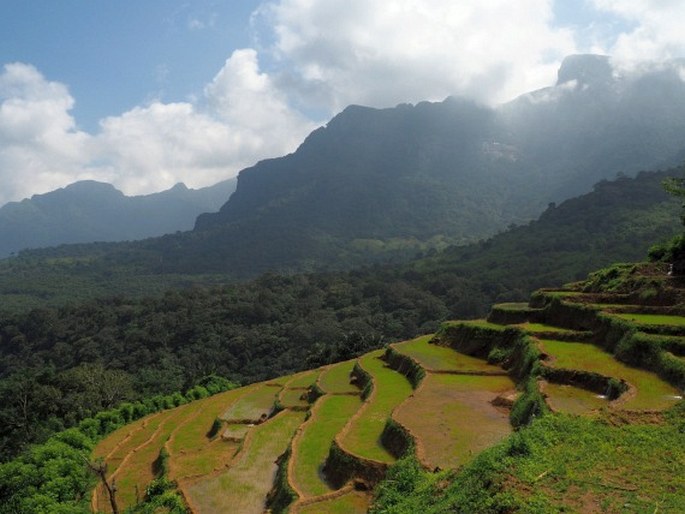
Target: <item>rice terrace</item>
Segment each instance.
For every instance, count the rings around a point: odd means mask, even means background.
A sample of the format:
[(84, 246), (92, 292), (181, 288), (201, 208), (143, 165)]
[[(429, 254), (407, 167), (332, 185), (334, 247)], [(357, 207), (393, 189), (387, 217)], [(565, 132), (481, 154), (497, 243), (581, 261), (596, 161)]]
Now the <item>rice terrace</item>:
[[(92, 455), (107, 462), (107, 481), (116, 483), (116, 501), (122, 510), (141, 501), (154, 480), (169, 479), (188, 510), (199, 513), (264, 512), (325, 513), (410, 512), (419, 505), (427, 512), (445, 512), (453, 495), (467, 495), (475, 510), (493, 511), (483, 503), (482, 492), (516, 510), (535, 512), (560, 511), (602, 512), (633, 511), (681, 512), (685, 505), (685, 424), (677, 410), (685, 383), (685, 317), (675, 304), (638, 304), (637, 298), (587, 290), (582, 282), (566, 290), (542, 290), (533, 295), (529, 304), (494, 305), (488, 319), (446, 322), (437, 333), (394, 344), (351, 360), (232, 390), (149, 415), (114, 431), (99, 442)], [(106, 489), (101, 483), (92, 493), (92, 511), (112, 512)], [(645, 454), (647, 441), (673, 456), (665, 467)], [(397, 490), (399, 473), (409, 473), (412, 493), (405, 498)], [(665, 277), (662, 287), (681, 294), (678, 284)], [(447, 484), (452, 482), (463, 489), (457, 494)], [(620, 457), (622, 465), (611, 470)]]

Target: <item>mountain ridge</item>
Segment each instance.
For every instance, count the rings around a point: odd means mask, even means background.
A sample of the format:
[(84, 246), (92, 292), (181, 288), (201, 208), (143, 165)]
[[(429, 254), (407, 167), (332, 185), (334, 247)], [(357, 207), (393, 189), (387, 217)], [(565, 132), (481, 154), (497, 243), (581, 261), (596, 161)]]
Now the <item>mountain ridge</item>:
[(0, 258), (30, 247), (42, 247), (63, 244), (102, 241), (121, 241), (142, 239), (192, 228), (196, 216), (200, 213), (218, 209), (232, 193), (235, 187), (235, 179), (230, 179), (205, 188), (191, 189), (180, 183), (165, 191), (144, 195), (127, 196), (110, 184), (92, 180), (79, 181), (50, 192), (36, 195), (18, 202), (9, 202), (0, 208)]

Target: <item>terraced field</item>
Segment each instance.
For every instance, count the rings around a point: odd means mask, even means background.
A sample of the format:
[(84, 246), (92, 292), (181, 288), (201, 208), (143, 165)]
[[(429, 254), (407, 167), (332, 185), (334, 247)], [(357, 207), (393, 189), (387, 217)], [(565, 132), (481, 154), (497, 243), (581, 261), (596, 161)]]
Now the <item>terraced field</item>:
[(541, 340), (540, 345), (542, 350), (553, 358), (552, 364), (554, 367), (594, 372), (605, 376), (624, 380), (635, 388), (627, 393), (627, 399), (621, 401), (621, 407), (630, 410), (662, 410), (674, 405), (679, 398), (680, 392), (674, 387), (660, 379), (656, 374), (637, 368), (630, 367), (618, 361), (610, 354), (592, 344), (567, 342), (550, 340)]
[(502, 369), (496, 366), (489, 364), (484, 360), (463, 354), (460, 354), (449, 348), (429, 343), (433, 336), (428, 335), (412, 340), (392, 345), (397, 351), (412, 358), (417, 362), (427, 371), (436, 371), (452, 373), (503, 373)]
[(295, 439), (293, 447), (293, 455), (289, 469), (289, 476), (294, 489), (304, 497), (313, 497), (330, 493), (332, 489), (325, 480), (322, 473), (322, 468), (327, 456), (334, 437), (340, 432), (347, 422), (360, 407), (362, 402), (358, 396), (344, 395), (327, 395), (319, 399), (312, 411), (311, 417), (303, 426), (301, 434)]
[[(108, 464), (108, 480), (115, 480), (117, 487), (117, 498), (119, 505), (123, 508), (134, 505), (143, 498), (145, 488), (155, 477), (153, 463), (157, 460), (160, 451), (178, 423), (189, 413), (191, 403), (151, 416), (146, 425), (144, 419), (139, 421), (141, 428), (135, 431), (130, 438), (123, 438), (120, 445), (109, 455), (102, 455), (96, 447), (95, 456), (103, 456)], [(91, 504), (94, 509), (109, 513), (110, 509), (104, 490), (100, 485), (94, 494)]]
[(509, 410), (494, 406), (492, 402), (499, 396), (515, 389), (515, 383), (507, 376), (483, 376), (428, 373), (413, 397), (401, 405), (393, 417), (411, 431), (418, 441), (418, 458), (430, 469), (437, 467), (448, 469), (464, 464), (480, 451), (496, 443), (513, 431), (509, 421)]
[(253, 386), (249, 386), (249, 390), (236, 402), (231, 405), (220, 417), (220, 419), (229, 423), (256, 423), (266, 420), (271, 413), (274, 407), (275, 401), (282, 388), (282, 385), (275, 385), (271, 383), (260, 383)]
[(363, 514), (367, 512), (370, 502), (369, 495), (361, 492), (352, 491), (342, 496), (300, 507), (293, 511), (298, 514)]
[(646, 328), (648, 330), (655, 326), (672, 327), (676, 329), (682, 329), (682, 332), (685, 332), (685, 316), (658, 314), (626, 313), (615, 313), (611, 315), (616, 317)]
[(324, 392), (334, 394), (358, 394), (360, 389), (350, 383), (350, 374), (355, 364), (355, 360), (349, 360), (332, 365), (322, 372), (318, 381), (318, 385)]
[(265, 509), (265, 500), (268, 492), (272, 489), (277, 468), (276, 460), (286, 449), (297, 428), (301, 425), (305, 417), (304, 412), (290, 411), (286, 410), (253, 429), (246, 440), (243, 448), (233, 465), (225, 473), (198, 480), (187, 488), (187, 500), (195, 512), (217, 514), (225, 513), (230, 514), (238, 512), (242, 514), (262, 514)]
[(360, 358), (359, 362), (363, 369), (371, 375), (374, 383), (372, 395), (361, 409), (358, 416), (352, 419), (340, 441), (343, 447), (352, 453), (361, 457), (387, 463), (395, 462), (395, 457), (380, 443), (380, 438), (388, 418), (394, 409), (412, 393), (412, 387), (406, 377), (389, 368), (380, 358), (384, 354), (383, 349), (366, 354)]
[[(663, 420), (662, 411), (677, 403), (683, 393), (651, 372), (622, 363), (601, 348), (584, 341), (600, 339), (595, 332), (578, 332), (546, 322), (544, 309), (523, 304), (505, 304), (491, 320), (517, 320), (511, 325), (475, 320), (447, 324), (456, 338), (450, 342), (447, 328), (436, 341), (468, 349), (470, 335), (478, 336), (477, 344), (493, 355), (505, 355), (504, 361), (521, 381), (519, 387), (501, 367), (431, 342), (433, 335), (391, 345), (386, 362), (380, 349), (356, 359), (249, 386), (149, 416), (111, 434), (98, 445), (93, 456), (104, 458), (117, 485), (120, 508), (134, 505), (158, 471), (154, 465), (163, 447), (168, 451), (168, 478), (175, 480), (189, 507), (196, 513), (262, 513), (267, 507), (267, 497), (277, 493), (288, 496), (287, 489), (273, 489), (286, 484), (296, 494), (288, 512), (310, 514), (362, 513), (368, 510), (372, 495), (354, 488), (360, 484), (372, 487), (403, 450), (393, 437), (403, 439), (426, 469), (454, 469), (470, 463), (477, 454), (511, 434), (512, 402), (532, 389), (543, 414), (545, 400), (552, 411), (580, 415), (625, 415)], [(640, 335), (639, 344), (656, 346), (669, 366), (685, 361), (678, 332), (685, 324), (685, 316), (611, 313), (638, 326), (665, 327)], [(575, 376), (590, 372), (606, 377), (625, 381), (631, 387), (618, 400), (610, 402), (596, 393), (571, 385), (541, 380), (566, 380), (560, 370)], [(513, 364), (509, 348), (529, 348), (520, 354), (527, 359), (536, 358), (536, 346), (549, 359), (543, 364), (555, 369), (557, 374), (529, 375), (521, 380), (520, 369), (535, 369), (539, 366)], [(359, 385), (350, 377), (356, 362), (371, 377), (371, 395), (362, 403)], [(606, 295), (587, 298), (572, 291), (554, 292), (556, 302), (572, 298), (586, 304), (591, 298), (612, 299)], [(92, 509), (109, 512), (109, 505), (99, 487), (92, 497)], [(282, 479), (276, 484), (277, 461), (281, 462)], [(574, 304), (587, 316), (596, 315), (585, 307)], [(541, 479), (551, 472), (543, 470), (534, 475)], [(285, 409), (274, 416), (275, 406)], [(416, 390), (404, 374), (412, 377)], [(336, 464), (349, 470), (335, 469)]]
[(547, 398), (547, 403), (554, 412), (560, 412), (578, 415), (588, 415), (604, 407), (607, 407), (609, 403), (605, 396), (567, 384), (543, 383), (542, 389)]

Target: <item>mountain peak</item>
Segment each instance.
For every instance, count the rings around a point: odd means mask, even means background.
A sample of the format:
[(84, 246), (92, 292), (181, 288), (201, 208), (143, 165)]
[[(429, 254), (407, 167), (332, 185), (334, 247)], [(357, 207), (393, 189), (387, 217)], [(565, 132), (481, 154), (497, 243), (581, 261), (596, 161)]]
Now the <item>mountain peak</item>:
[(557, 86), (576, 80), (579, 84), (596, 85), (605, 85), (613, 81), (613, 71), (609, 56), (590, 54), (579, 54), (569, 56), (564, 59), (558, 72)]

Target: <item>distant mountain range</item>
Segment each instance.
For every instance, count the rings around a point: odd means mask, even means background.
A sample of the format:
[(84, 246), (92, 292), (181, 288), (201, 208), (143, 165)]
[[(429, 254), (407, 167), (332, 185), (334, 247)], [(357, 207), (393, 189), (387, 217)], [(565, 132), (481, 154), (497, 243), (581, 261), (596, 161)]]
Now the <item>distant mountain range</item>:
[[(247, 278), (269, 270), (289, 272), (347, 268), (384, 259), (406, 260), (428, 249), (472, 242), (537, 217), (549, 205), (588, 191), (600, 180), (680, 164), (685, 156), (685, 83), (681, 78), (681, 61), (619, 73), (606, 56), (576, 55), (563, 60), (556, 85), (526, 94), (495, 109), (452, 97), (440, 103), (421, 103), (380, 110), (352, 105), (308, 137), (294, 154), (261, 162), (240, 172), (236, 191), (217, 213), (200, 215), (192, 231), (119, 247), (99, 248), (113, 264), (123, 258), (149, 273), (225, 272), (234, 278)], [(88, 248), (63, 248), (58, 254), (88, 254)]]
[(158, 193), (140, 196), (126, 196), (110, 184), (93, 181), (81, 181), (51, 192), (34, 196), (19, 202), (10, 202), (0, 208), (0, 258), (23, 249), (50, 246), (69, 243), (136, 240), (191, 229), (199, 213), (215, 211), (226, 201), (235, 189), (236, 179), (229, 179), (212, 186), (199, 189), (188, 189), (182, 182), (168, 190)]

